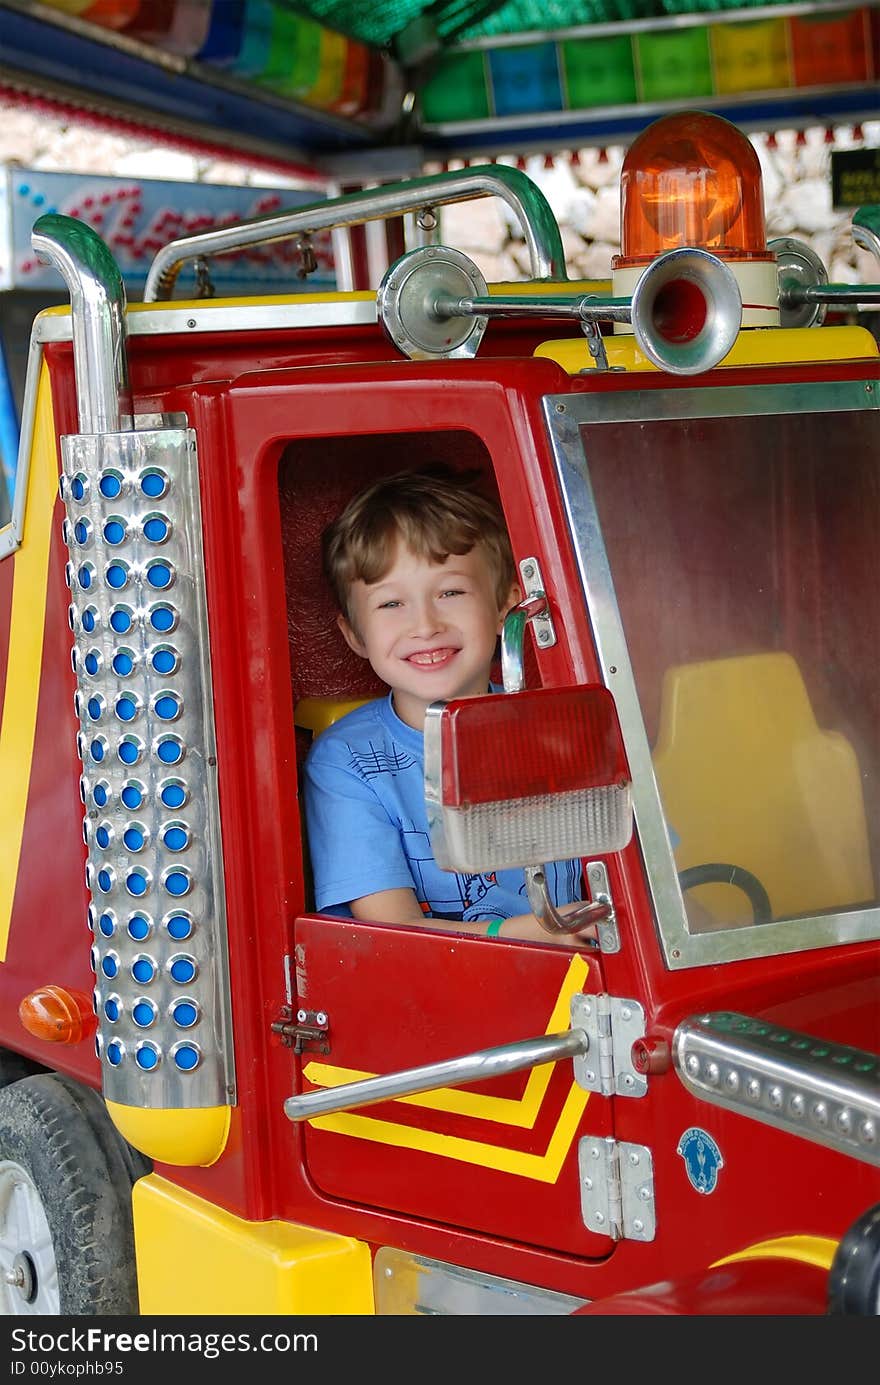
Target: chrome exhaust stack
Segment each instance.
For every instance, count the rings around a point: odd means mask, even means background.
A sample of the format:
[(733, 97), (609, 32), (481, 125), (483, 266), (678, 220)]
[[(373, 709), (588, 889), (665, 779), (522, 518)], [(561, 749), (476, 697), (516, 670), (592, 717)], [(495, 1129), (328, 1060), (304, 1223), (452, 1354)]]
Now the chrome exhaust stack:
[(71, 298), (74, 358), (79, 426), (82, 434), (113, 433), (132, 428), (132, 411), (125, 341), (126, 294), (122, 275), (106, 244), (90, 226), (64, 215), (49, 213), (39, 217), (32, 230), (32, 248), (42, 261), (55, 267), (64, 279)]

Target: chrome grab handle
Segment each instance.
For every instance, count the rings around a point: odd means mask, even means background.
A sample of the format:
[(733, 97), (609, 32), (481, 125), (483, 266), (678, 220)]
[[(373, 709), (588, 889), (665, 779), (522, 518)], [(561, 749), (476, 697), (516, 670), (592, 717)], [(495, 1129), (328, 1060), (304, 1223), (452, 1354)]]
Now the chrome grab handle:
[(524, 660), (524, 632), (527, 622), (548, 611), (548, 601), (544, 592), (537, 592), (525, 598), (508, 612), (502, 627), (501, 649), (502, 680), (505, 694), (522, 691), (525, 685)]
[[(543, 866), (525, 866), (524, 870), (526, 891), (530, 906), (538, 921), (548, 932), (570, 934), (592, 923), (597, 925), (610, 919), (613, 913), (613, 905), (602, 900), (584, 902), (578, 909), (563, 915), (557, 909), (549, 895)], [(583, 940), (591, 945), (598, 946), (593, 940)]]
[(343, 1085), (332, 1089), (322, 1089), (289, 1097), (284, 1104), (284, 1112), (291, 1121), (307, 1120), (317, 1116), (350, 1110), (365, 1105), (504, 1075), (568, 1057), (575, 1058), (585, 1056), (589, 1047), (588, 1035), (583, 1029), (572, 1029), (561, 1033), (517, 1041), (452, 1059)]
[(143, 298), (147, 302), (169, 299), (183, 262), (195, 258), (225, 253), (257, 244), (267, 244), (323, 229), (347, 227), (417, 211), (429, 207), (494, 195), (502, 199), (514, 212), (522, 227), (530, 259), (531, 278), (568, 281), (559, 226), (543, 193), (521, 170), (503, 165), (486, 165), (468, 170), (436, 174), (327, 199), (289, 212), (270, 214), (170, 242), (158, 251), (147, 274)]

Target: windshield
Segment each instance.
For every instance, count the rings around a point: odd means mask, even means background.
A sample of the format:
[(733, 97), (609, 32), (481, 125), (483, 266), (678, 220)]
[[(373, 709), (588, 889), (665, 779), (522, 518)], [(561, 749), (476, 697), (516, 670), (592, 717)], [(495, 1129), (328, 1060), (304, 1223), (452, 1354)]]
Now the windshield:
[(673, 962), (707, 960), (707, 936), (726, 935), (721, 956), (795, 949), (877, 934), (876, 882), (880, 877), (880, 688), (877, 676), (878, 587), (876, 550), (880, 513), (880, 422), (870, 385), (849, 382), (836, 385), (755, 387), (608, 397), (581, 401), (579, 476), (561, 467), (606, 677), (618, 700), (634, 772), (637, 822), (662, 934)]

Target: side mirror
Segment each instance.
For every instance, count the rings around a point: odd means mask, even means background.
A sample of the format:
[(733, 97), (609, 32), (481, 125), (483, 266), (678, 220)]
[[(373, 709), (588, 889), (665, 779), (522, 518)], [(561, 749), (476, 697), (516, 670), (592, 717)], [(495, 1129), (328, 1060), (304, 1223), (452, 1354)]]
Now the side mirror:
[(481, 873), (513, 867), (539, 867), (545, 862), (620, 851), (632, 836), (631, 778), (613, 695), (602, 684), (585, 686), (528, 690), (434, 703), (427, 710), (425, 725), (425, 786), (431, 846), (438, 865), (447, 870)]

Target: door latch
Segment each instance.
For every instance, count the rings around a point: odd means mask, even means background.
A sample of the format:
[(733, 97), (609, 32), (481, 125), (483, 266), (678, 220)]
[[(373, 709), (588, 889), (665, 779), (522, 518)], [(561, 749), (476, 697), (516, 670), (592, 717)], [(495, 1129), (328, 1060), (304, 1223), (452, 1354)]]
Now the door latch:
[(271, 1023), (271, 1030), (281, 1036), (282, 1044), (293, 1049), (295, 1054), (312, 1051), (327, 1055), (330, 1051), (329, 1034), (329, 1018), (326, 1012), (319, 1010), (298, 1009), (295, 1014), (291, 1006), (282, 1006), (279, 1019)]

